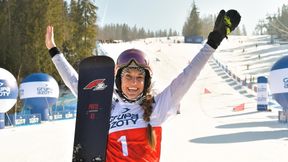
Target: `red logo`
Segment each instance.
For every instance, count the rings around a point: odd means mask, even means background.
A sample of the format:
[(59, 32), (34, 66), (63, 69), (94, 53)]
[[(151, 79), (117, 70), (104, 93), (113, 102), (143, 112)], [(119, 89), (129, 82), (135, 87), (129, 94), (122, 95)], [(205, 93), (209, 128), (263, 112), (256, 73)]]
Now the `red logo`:
[(92, 89), (93, 91), (102, 90), (103, 90), (108, 86), (104, 83), (105, 79), (97, 79), (92, 81), (83, 88), (85, 90), (90, 90)]

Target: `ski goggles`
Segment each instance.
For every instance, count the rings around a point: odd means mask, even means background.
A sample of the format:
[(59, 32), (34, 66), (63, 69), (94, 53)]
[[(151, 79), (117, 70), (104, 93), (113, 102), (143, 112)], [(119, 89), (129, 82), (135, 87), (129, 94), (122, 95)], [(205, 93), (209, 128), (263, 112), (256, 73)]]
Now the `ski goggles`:
[(138, 65), (142, 67), (149, 67), (148, 62), (145, 58), (143, 53), (140, 51), (135, 49), (132, 49), (125, 51), (122, 53), (120, 55), (117, 60), (117, 64), (119, 67), (123, 67), (128, 65), (132, 63), (133, 62), (134, 62)]

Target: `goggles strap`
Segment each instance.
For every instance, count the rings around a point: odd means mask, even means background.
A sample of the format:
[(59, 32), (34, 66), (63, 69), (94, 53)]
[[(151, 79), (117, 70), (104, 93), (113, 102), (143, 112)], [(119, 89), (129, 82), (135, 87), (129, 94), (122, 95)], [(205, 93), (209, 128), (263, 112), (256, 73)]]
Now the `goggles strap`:
[(130, 60), (130, 61), (124, 64), (120, 65), (120, 69), (122, 67), (143, 67), (143, 68), (147, 66), (147, 64), (146, 63), (142, 64), (141, 62), (137, 62), (137, 60), (133, 59)]

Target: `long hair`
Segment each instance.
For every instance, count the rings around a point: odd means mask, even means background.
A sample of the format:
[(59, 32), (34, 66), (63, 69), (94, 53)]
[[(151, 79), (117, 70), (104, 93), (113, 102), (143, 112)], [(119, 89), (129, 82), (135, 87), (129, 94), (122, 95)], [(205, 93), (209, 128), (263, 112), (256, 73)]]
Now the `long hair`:
[[(145, 77), (143, 95), (144, 95), (142, 103), (140, 105), (144, 111), (143, 118), (147, 123), (147, 138), (148, 142), (152, 149), (155, 149), (156, 145), (156, 135), (154, 130), (150, 123), (150, 119), (153, 109), (152, 105), (154, 101), (154, 99), (152, 95), (151, 94), (151, 75), (149, 70), (147, 69), (145, 69)], [(120, 96), (124, 98), (126, 98), (123, 94), (121, 87), (121, 74), (123, 70), (123, 68), (121, 68), (117, 70), (115, 81), (116, 82), (116, 86)]]
[(156, 135), (154, 130), (150, 123), (150, 118), (152, 113), (152, 109), (153, 109), (152, 105), (154, 101), (154, 99), (152, 95), (150, 93), (150, 87), (147, 91), (146, 95), (145, 93), (145, 98), (142, 103), (141, 106), (142, 107), (144, 111), (143, 118), (148, 124), (147, 125), (147, 139), (149, 144), (152, 149), (155, 149), (156, 145)]

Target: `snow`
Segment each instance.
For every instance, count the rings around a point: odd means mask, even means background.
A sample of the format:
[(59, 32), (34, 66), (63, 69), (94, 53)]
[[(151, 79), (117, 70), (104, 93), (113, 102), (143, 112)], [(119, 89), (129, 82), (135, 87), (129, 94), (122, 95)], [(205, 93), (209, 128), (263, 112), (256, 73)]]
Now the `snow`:
[[(181, 102), (181, 113), (174, 118), (166, 122), (163, 126), (163, 132), (161, 162), (209, 162), (213, 161), (230, 162), (241, 162), (245, 161), (254, 162), (286, 162), (288, 148), (287, 143), (288, 135), (287, 124), (278, 123), (278, 109), (271, 106), (271, 112), (258, 112), (256, 108), (256, 93), (243, 86), (239, 88), (239, 85), (218, 66), (213, 59), (210, 59), (195, 82)], [(65, 162), (71, 161), (75, 119), (50, 122), (46, 122), (40, 125), (16, 127), (7, 128), (0, 130), (0, 161), (11, 162), (17, 162), (21, 161), (26, 162)], [(219, 48), (214, 55), (215, 59), (228, 66), (232, 72), (242, 79), (249, 76), (252, 72), (255, 77), (260, 76), (267, 76), (271, 67), (276, 60), (287, 53), (287, 45), (268, 44), (269, 37), (265, 36), (251, 37), (235, 37), (231, 36), (228, 40), (224, 40)], [(157, 89), (161, 90), (183, 69), (199, 50), (203, 46), (200, 44), (192, 44), (174, 43), (174, 41), (181, 38), (173, 38), (169, 41), (165, 38), (157, 39), (148, 39), (125, 43), (111, 44), (102, 44), (101, 46), (109, 55), (115, 59), (119, 53), (128, 48), (139, 48), (147, 52), (154, 72), (153, 77)], [(246, 108), (242, 111), (233, 111), (233, 107), (244, 103)], [(212, 93), (203, 93), (205, 88)], [(251, 64), (247, 71), (245, 64)], [(261, 54), (261, 59), (258, 58), (258, 54)]]

